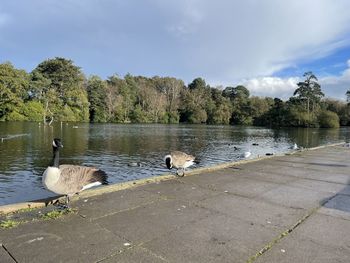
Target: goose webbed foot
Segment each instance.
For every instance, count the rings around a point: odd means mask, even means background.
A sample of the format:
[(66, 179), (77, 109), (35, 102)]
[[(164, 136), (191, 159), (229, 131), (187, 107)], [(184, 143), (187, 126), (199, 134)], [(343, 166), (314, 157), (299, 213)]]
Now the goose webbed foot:
[(60, 203), (57, 207), (60, 209), (65, 210), (69, 210), (70, 209), (69, 205)]
[(65, 204), (67, 203), (61, 203), (63, 202), (56, 201), (53, 205), (59, 209), (65, 210), (66, 209), (70, 209), (69, 205)]
[(64, 210), (67, 209), (67, 210), (70, 209), (69, 203), (70, 199), (68, 195), (67, 197), (66, 195), (65, 202), (60, 202), (60, 201), (58, 198), (53, 204), (53, 205), (60, 209)]

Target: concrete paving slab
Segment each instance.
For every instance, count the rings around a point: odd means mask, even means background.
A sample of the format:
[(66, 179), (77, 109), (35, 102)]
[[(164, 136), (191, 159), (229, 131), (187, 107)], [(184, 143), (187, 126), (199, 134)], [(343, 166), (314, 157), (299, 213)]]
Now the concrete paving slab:
[[(239, 171), (235, 169), (230, 169), (227, 173), (228, 169), (224, 169), (219, 171), (215, 172), (215, 176), (213, 176), (213, 173), (204, 173), (197, 175), (181, 178), (181, 181), (186, 182), (184, 183), (199, 185), (205, 188), (211, 189), (211, 186), (221, 184), (226, 185), (224, 184), (235, 182), (235, 180), (239, 180), (237, 175)], [(200, 179), (202, 180), (197, 180)]]
[[(253, 172), (258, 171), (265, 173), (287, 176), (292, 176), (307, 179), (311, 179), (323, 181), (327, 182), (331, 182), (343, 184), (349, 184), (350, 180), (349, 167), (337, 167), (335, 170), (335, 167), (331, 167), (330, 169), (323, 167), (316, 169), (315, 166), (308, 166), (298, 167), (293, 163), (286, 159), (286, 163), (276, 162), (271, 159), (271, 161), (263, 160), (264, 161), (249, 164), (245, 166), (245, 170)], [(350, 160), (350, 154), (349, 157)]]
[(255, 263), (293, 263), (297, 262), (314, 263), (348, 263), (350, 258), (350, 251), (342, 248), (334, 248), (326, 246), (321, 245), (314, 241), (307, 238), (301, 238), (291, 234), (286, 238), (285, 238), (268, 251), (263, 254), (262, 256), (258, 257)]
[(252, 180), (257, 180), (267, 182), (271, 182), (277, 184), (284, 184), (292, 182), (299, 180), (299, 178), (294, 176), (287, 175), (279, 173), (280, 174), (266, 172), (262, 172), (258, 170), (247, 170), (243, 169), (237, 173), (236, 176), (239, 177), (248, 178)]
[(309, 209), (320, 206), (320, 202), (329, 198), (334, 195), (332, 193), (326, 192), (315, 191), (310, 189), (307, 190), (303, 188), (298, 187), (294, 187), (286, 185), (280, 185), (280, 186), (269, 191), (259, 196), (263, 200), (276, 204), (281, 205), (288, 207), (295, 208)]
[(196, 184), (187, 182), (186, 180), (178, 179), (166, 181), (156, 184), (141, 186), (139, 189), (153, 194), (162, 196), (168, 199), (176, 199), (186, 201), (186, 202), (204, 199), (214, 195), (219, 194), (218, 193), (209, 188), (204, 188), (200, 187)]
[[(293, 162), (294, 161), (289, 159), (294, 157), (289, 157), (291, 158), (284, 158), (277, 161), (272, 158), (267, 160), (262, 160), (261, 162), (257, 163), (252, 163), (249, 165), (245, 165), (243, 169), (254, 171), (267, 172), (271, 172), (279, 174), (283, 174), (285, 170), (289, 170), (296, 171), (299, 173), (305, 173), (305, 164), (300, 164)], [(243, 167), (243, 164), (240, 166), (238, 167)]]
[(259, 199), (253, 199), (226, 194), (222, 194), (199, 202), (199, 206), (216, 211), (231, 217), (240, 219), (250, 224), (255, 224), (271, 228), (278, 229), (281, 233), (288, 228), (305, 215), (307, 211), (303, 209), (298, 209), (290, 208), (269, 203)]
[(247, 169), (255, 170), (259, 170), (259, 167), (261, 172), (273, 173), (279, 175), (285, 175), (303, 178), (308, 179), (314, 179), (339, 183), (347, 184), (350, 178), (348, 172), (348, 168), (344, 169), (345, 171), (339, 169), (339, 168), (335, 169), (327, 170), (323, 168), (319, 169), (315, 169), (315, 167), (292, 167), (280, 164), (274, 163), (267, 163), (264, 165), (258, 166), (256, 163), (253, 167), (247, 166)]
[(113, 256), (106, 259), (101, 262), (102, 263), (113, 263), (117, 262), (130, 263), (161, 263), (168, 262), (167, 260), (151, 251), (142, 247), (136, 246), (138, 247), (133, 247)]
[[(185, 182), (191, 182), (195, 185), (198, 185), (204, 188), (210, 189), (216, 192), (222, 193), (227, 192), (243, 196), (250, 197), (254, 197), (279, 186), (279, 185), (271, 182), (261, 181), (257, 182), (253, 178), (236, 176), (237, 175), (233, 175), (233, 179), (231, 174), (231, 178), (227, 182), (223, 183), (219, 180), (220, 181), (214, 181), (208, 184), (207, 180), (199, 180), (195, 178), (184, 179)], [(223, 176), (225, 175), (220, 175)]]
[(327, 182), (335, 183), (344, 184), (344, 185), (349, 184), (350, 180), (350, 175), (348, 174), (341, 174), (333, 172), (319, 172), (319, 171), (315, 173), (316, 172), (311, 173), (313, 171), (308, 170), (310, 173), (308, 174), (304, 177), (302, 178), (317, 180)]
[(350, 226), (350, 221), (340, 218), (317, 213), (315, 213), (307, 220), (296, 229), (295, 232), (299, 237), (307, 238), (314, 241), (321, 245), (326, 246), (332, 248), (339, 248), (346, 249), (350, 251), (350, 236), (349, 232)]
[(250, 255), (259, 249), (261, 245), (276, 237), (276, 231), (260, 226), (251, 224), (236, 218), (229, 217), (224, 215), (214, 215), (209, 218), (205, 218), (183, 227), (177, 230), (161, 236), (156, 239), (142, 245), (160, 255), (170, 262), (245, 262)]
[(297, 180), (289, 183), (286, 185), (302, 188), (309, 189), (315, 191), (327, 192), (329, 193), (336, 194), (341, 192), (342, 194), (346, 194), (350, 195), (350, 186), (345, 184), (341, 184), (337, 183), (327, 182), (309, 179), (299, 179)]
[(324, 205), (325, 208), (329, 208), (335, 210), (339, 210), (348, 213), (350, 216), (350, 196), (342, 194), (343, 192), (344, 191), (340, 191), (339, 193), (325, 204)]
[(144, 191), (138, 188), (136, 189), (129, 189), (107, 194), (100, 196), (95, 196), (82, 199), (76, 202), (73, 206), (79, 207), (79, 214), (87, 218), (92, 220), (112, 214), (125, 210), (152, 203), (163, 199), (165, 198), (158, 194), (154, 194), (149, 192)]
[(318, 213), (335, 217), (338, 217), (350, 221), (350, 197), (347, 195), (343, 195), (341, 190), (340, 194), (337, 194), (322, 207), (317, 211)]
[(346, 162), (349, 153), (343, 151), (338, 153), (327, 152), (327, 155), (321, 150), (317, 151), (311, 152), (305, 152), (301, 155), (297, 156), (296, 155), (292, 155), (287, 158), (285, 156), (279, 157), (274, 158), (273, 161), (276, 162), (283, 162), (291, 164), (289, 165), (301, 166), (301, 167), (306, 164), (309, 165), (319, 165), (330, 168), (335, 165), (337, 168), (344, 167), (349, 167), (347, 162)]
[(3, 263), (16, 263), (13, 259), (4, 248), (0, 242), (0, 262)]
[[(349, 167), (347, 162), (346, 161), (348, 153), (345, 152), (337, 153), (328, 152), (326, 156), (323, 152), (319, 151), (321, 152), (315, 151), (317, 152), (310, 153), (306, 153), (301, 156), (295, 158), (295, 159), (291, 158), (290, 160), (297, 164), (299, 163), (312, 164), (323, 164), (323, 166), (331, 167), (335, 165), (338, 168), (343, 166), (344, 167)], [(283, 160), (281, 159), (276, 158), (275, 161), (279, 160)]]
[(143, 206), (135, 209), (98, 219), (94, 221), (104, 228), (119, 236), (122, 236), (129, 240), (134, 246), (144, 242), (148, 241), (177, 229), (186, 224), (191, 224), (202, 218), (211, 216), (213, 212), (196, 206), (184, 201), (176, 200), (167, 200), (165, 201), (159, 202)]
[(68, 215), (60, 219), (43, 221), (39, 221), (22, 225), (9, 231), (0, 230), (0, 237), (1, 241), (18, 262), (34, 262), (38, 263), (43, 262), (94, 262), (122, 248), (126, 240), (115, 235), (109, 231), (89, 222), (77, 215)]
[(322, 207), (316, 212), (318, 213), (331, 216), (333, 217), (337, 217), (346, 220), (350, 220), (350, 214), (348, 212), (344, 212), (340, 210), (333, 209), (324, 207)]

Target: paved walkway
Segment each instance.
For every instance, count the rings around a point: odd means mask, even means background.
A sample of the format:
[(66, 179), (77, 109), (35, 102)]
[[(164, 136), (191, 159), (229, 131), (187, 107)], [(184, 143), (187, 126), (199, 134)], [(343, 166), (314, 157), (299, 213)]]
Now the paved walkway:
[(296, 262), (350, 262), (350, 148), (335, 146), (280, 157), (280, 156), (218, 170), (136, 187), (124, 190), (81, 199), (72, 204), (78, 211), (53, 220), (40, 219), (29, 223), (24, 223), (14, 228), (0, 230), (0, 262), (143, 262)]

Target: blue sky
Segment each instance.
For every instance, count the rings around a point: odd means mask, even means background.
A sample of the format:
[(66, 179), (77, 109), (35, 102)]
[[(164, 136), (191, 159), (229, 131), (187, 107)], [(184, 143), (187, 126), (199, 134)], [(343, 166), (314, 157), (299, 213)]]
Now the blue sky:
[(116, 74), (122, 76), (129, 72), (134, 75), (155, 76), (170, 76), (183, 79), (187, 84), (197, 77), (202, 77), (212, 86), (234, 86), (240, 84), (246, 85), (253, 95), (288, 98), (292, 94), (305, 71), (314, 71), (326, 96), (345, 100), (345, 93), (350, 86), (350, 0), (340, 0), (210, 0), (80, 0), (2, 0), (0, 4), (0, 62), (9, 61), (19, 68), (31, 71), (43, 60), (58, 56), (70, 59), (87, 75), (96, 74), (103, 78)]

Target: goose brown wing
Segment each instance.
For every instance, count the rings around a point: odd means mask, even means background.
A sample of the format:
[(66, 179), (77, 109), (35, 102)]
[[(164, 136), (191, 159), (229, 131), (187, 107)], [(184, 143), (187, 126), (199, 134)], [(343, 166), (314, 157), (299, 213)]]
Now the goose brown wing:
[(173, 164), (176, 167), (180, 167), (182, 166), (188, 161), (194, 160), (196, 158), (193, 156), (180, 151), (173, 151), (171, 153)]
[(61, 171), (59, 182), (58, 180), (58, 185), (65, 188), (65, 192), (73, 194), (78, 192), (82, 190), (84, 186), (95, 182), (99, 182), (102, 184), (107, 184), (107, 176), (105, 172), (94, 167), (81, 166), (73, 165), (59, 165), (60, 173)]

